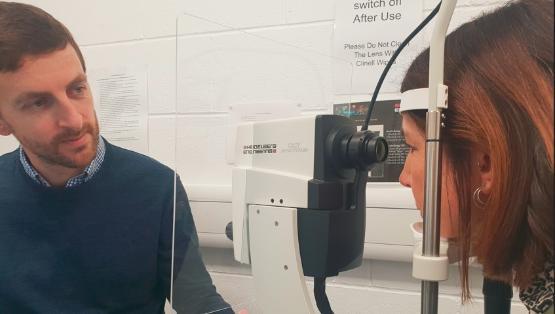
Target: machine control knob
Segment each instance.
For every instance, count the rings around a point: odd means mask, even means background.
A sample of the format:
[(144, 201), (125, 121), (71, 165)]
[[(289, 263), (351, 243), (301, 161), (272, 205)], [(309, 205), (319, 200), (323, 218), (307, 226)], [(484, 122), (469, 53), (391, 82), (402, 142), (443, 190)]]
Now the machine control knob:
[(229, 240), (233, 241), (233, 227), (232, 222), (230, 222), (226, 225), (225, 232), (226, 236)]

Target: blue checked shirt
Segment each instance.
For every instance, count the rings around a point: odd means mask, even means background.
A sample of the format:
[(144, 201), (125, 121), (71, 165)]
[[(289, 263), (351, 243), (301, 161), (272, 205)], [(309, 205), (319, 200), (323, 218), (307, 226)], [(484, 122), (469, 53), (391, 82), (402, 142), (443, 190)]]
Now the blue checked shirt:
[[(96, 155), (90, 164), (86, 167), (82, 173), (68, 180), (65, 186), (67, 188), (71, 187), (75, 187), (90, 180), (94, 175), (100, 168), (104, 159), (105, 153), (105, 144), (103, 138), (99, 137)], [(20, 154), (20, 160), (26, 173), (35, 181), (43, 186), (50, 187), (50, 185), (34, 168), (30, 163), (27, 158), (21, 146), (20, 146), (19, 150)]]

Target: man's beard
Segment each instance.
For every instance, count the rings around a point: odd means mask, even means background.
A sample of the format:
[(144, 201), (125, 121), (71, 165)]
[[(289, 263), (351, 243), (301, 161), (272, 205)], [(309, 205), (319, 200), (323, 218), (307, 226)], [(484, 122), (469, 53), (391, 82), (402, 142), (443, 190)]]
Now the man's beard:
[[(93, 124), (85, 124), (81, 130), (75, 130), (67, 129), (55, 136), (55, 138), (48, 144), (37, 143), (32, 140), (21, 141), (24, 147), (32, 152), (40, 159), (46, 163), (56, 166), (61, 166), (66, 168), (79, 169), (83, 169), (92, 162), (96, 154), (99, 138), (99, 132), (98, 121), (96, 118)], [(73, 154), (75, 156), (81, 154), (83, 150), (91, 150), (91, 152), (85, 156), (87, 158), (72, 158), (72, 156), (66, 156), (60, 152), (60, 147), (65, 140), (83, 137), (88, 134), (92, 135), (92, 147), (87, 146), (78, 151)]]

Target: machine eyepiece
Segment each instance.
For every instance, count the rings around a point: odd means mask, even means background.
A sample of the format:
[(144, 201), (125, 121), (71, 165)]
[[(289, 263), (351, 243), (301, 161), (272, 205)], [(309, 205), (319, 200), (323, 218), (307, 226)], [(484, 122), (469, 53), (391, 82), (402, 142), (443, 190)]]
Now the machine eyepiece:
[(339, 131), (332, 134), (332, 138), (327, 142), (332, 145), (331, 150), (334, 163), (338, 168), (354, 168), (364, 170), (369, 170), (377, 163), (385, 161), (388, 155), (388, 145), (384, 138), (377, 135), (370, 131), (364, 131), (352, 133), (342, 132)]
[(366, 156), (371, 157), (367, 160), (371, 163), (377, 163), (385, 161), (388, 155), (388, 145), (383, 137), (375, 136), (368, 141), (366, 145)]

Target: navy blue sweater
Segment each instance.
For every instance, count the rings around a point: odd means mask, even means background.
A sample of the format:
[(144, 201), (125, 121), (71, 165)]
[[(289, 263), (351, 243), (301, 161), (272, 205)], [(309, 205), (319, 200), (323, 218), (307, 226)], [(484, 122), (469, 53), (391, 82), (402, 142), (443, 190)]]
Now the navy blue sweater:
[[(0, 313), (161, 313), (170, 288), (174, 187), (174, 171), (147, 157), (107, 143), (105, 159), (101, 168), (90, 181), (73, 188), (48, 188), (35, 183), (23, 170), (16, 151), (0, 157)], [(177, 191), (175, 262), (174, 280), (179, 273), (188, 247), (192, 247), (197, 252), (196, 235), (188, 202), (182, 186), (178, 180)], [(220, 308), (227, 305), (217, 294), (199, 256), (193, 279), (202, 283), (198, 287), (213, 305)]]

